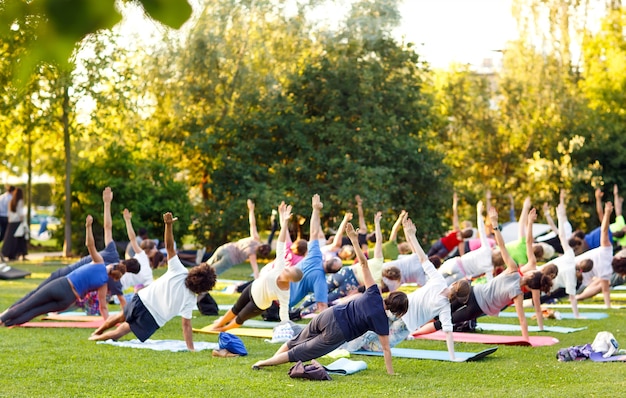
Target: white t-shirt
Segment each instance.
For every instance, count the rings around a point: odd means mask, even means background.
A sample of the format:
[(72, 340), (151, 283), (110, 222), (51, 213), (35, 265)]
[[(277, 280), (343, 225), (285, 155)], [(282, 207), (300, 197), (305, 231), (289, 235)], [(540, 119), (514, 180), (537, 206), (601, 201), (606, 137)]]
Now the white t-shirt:
[(385, 278), (383, 278), (390, 291), (395, 291), (401, 284), (408, 283), (415, 283), (419, 286), (423, 286), (426, 282), (426, 274), (420, 262), (417, 254), (411, 254), (383, 264), (383, 269), (395, 266), (401, 271), (401, 277), (400, 281), (391, 281)]
[(574, 251), (570, 248), (566, 248), (565, 253), (561, 256), (538, 268), (540, 269), (549, 264), (553, 264), (557, 266), (558, 270), (558, 274), (553, 280), (551, 291), (554, 291), (560, 288), (565, 288), (566, 294), (571, 295), (576, 294), (576, 286), (577, 282), (576, 273), (576, 264)]
[(584, 259), (591, 259), (593, 262), (593, 267), (591, 271), (583, 273), (583, 285), (588, 286), (593, 277), (605, 280), (610, 280), (613, 272), (612, 266), (613, 252), (612, 246), (601, 246), (587, 251), (575, 257), (575, 263), (577, 264)]
[(184, 267), (176, 255), (168, 261), (168, 271), (148, 286), (137, 293), (146, 307), (160, 327), (175, 316), (179, 315), (186, 319), (192, 319), (192, 312), (196, 305), (196, 295), (185, 286), (185, 281), (189, 271)]
[(260, 273), (259, 278), (254, 281), (251, 286), (251, 295), (255, 305), (260, 309), (266, 309), (270, 307), (273, 300), (279, 300), (279, 314), (281, 321), (289, 321), (289, 305), (290, 291), (288, 287), (287, 290), (281, 290), (277, 284), (276, 280), (285, 268), (285, 257), (284, 255), (286, 246), (285, 242), (278, 241), (276, 248), (276, 258), (273, 267)]
[(429, 278), (425, 285), (408, 295), (409, 302), (408, 311), (402, 318), (408, 330), (412, 332), (432, 320), (435, 316), (439, 316), (442, 326), (442, 330), (446, 332), (450, 332), (454, 329), (451, 320), (451, 312), (450, 303), (446, 293), (448, 286), (443, 277), (439, 274), (430, 261), (426, 261), (422, 265)]
[(133, 287), (137, 285), (142, 285), (145, 287), (149, 286), (153, 281), (153, 275), (149, 259), (146, 253), (143, 250), (135, 254), (134, 258), (138, 261), (140, 265), (140, 269), (139, 273), (135, 274), (127, 272), (123, 275), (120, 281), (124, 290), (130, 287)]

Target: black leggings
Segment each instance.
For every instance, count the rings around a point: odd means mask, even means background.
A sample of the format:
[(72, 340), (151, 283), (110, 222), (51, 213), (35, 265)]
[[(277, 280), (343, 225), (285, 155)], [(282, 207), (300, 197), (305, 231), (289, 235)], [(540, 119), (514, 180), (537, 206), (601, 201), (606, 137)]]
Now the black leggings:
[[(459, 323), (464, 322), (470, 320), (474, 320), (479, 317), (485, 315), (483, 311), (479, 306), (476, 300), (474, 293), (473, 286), (470, 295), (468, 301), (465, 305), (460, 307), (452, 312), (451, 321), (453, 325)], [(434, 324), (436, 330), (441, 330), (442, 326), (441, 321), (437, 319)]]
[(77, 299), (71, 286), (69, 280), (65, 277), (61, 277), (48, 283), (27, 299), (11, 308), (0, 318), (5, 326), (18, 325), (29, 321), (37, 316), (51, 312), (62, 311), (70, 307)]
[(240, 325), (244, 323), (245, 321), (261, 314), (264, 310), (257, 307), (253, 299), (251, 294), (251, 290), (252, 284), (249, 284), (243, 291), (235, 304), (232, 308), (232, 312), (236, 315), (236, 323)]

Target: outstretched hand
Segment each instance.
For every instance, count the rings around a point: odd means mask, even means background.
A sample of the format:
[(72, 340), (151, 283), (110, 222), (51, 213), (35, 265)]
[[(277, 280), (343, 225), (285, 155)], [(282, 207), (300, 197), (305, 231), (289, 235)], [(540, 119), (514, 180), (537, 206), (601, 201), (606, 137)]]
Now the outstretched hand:
[(482, 215), (482, 214), (484, 210), (484, 206), (482, 201), (478, 201), (476, 206), (478, 215)]
[(349, 222), (350, 221), (353, 219), (353, 213), (351, 212), (346, 212), (344, 216), (344, 220)]
[(498, 225), (498, 213), (495, 207), (490, 207), (488, 212), (489, 216), (489, 218), (494, 229), (497, 229)]
[(412, 235), (416, 233), (416, 227), (413, 222), (410, 218), (405, 218), (403, 221), (403, 227), (406, 235)]
[(312, 208), (316, 210), (321, 210), (323, 207), (323, 203), (321, 202), (319, 194), (314, 194), (312, 198)]
[(613, 209), (613, 205), (612, 202), (608, 201), (605, 204), (604, 208), (604, 212), (609, 214), (612, 213)]
[(374, 221), (376, 223), (380, 223), (380, 222), (382, 218), (382, 213), (383, 212), (379, 211), (375, 214)]
[(111, 203), (113, 198), (113, 194), (111, 189), (110, 187), (106, 187), (103, 191), (102, 195), (103, 201), (104, 202)]
[(172, 224), (173, 222), (178, 220), (178, 218), (177, 217), (173, 217), (171, 212), (167, 212), (163, 214), (163, 219), (166, 224)]
[(346, 235), (352, 240), (358, 240), (358, 234), (356, 230), (354, 228), (351, 223), (347, 223), (345, 227)]
[(249, 211), (253, 211), (255, 210), (255, 206), (254, 202), (250, 199), (247, 199), (247, 206)]
[(560, 202), (556, 209), (557, 216), (561, 216), (562, 217), (566, 215), (566, 209), (564, 204)]
[(128, 221), (132, 219), (132, 214), (126, 207), (123, 211), (123, 216), (124, 220)]
[(88, 227), (92, 226), (93, 222), (93, 217), (91, 215), (87, 215), (85, 223), (85, 226)]
[(528, 216), (528, 223), (529, 225), (535, 222), (537, 218), (536, 208), (533, 208), (529, 211)]

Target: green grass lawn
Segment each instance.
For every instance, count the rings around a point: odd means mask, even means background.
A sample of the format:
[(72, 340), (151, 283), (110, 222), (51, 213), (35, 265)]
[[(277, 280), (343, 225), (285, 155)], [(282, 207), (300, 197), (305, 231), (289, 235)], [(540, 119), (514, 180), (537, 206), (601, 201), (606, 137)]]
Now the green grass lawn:
[[(588, 326), (586, 330), (568, 334), (549, 334), (561, 340), (557, 345), (537, 348), (510, 346), (500, 346), (497, 352), (478, 362), (462, 363), (407, 359), (393, 359), (397, 375), (387, 376), (382, 357), (353, 357), (367, 362), (369, 369), (350, 376), (333, 376), (333, 381), (323, 382), (292, 379), (287, 375), (290, 364), (253, 371), (250, 366), (258, 360), (271, 356), (278, 347), (257, 338), (242, 338), (249, 352), (249, 356), (234, 358), (213, 358), (210, 351), (173, 353), (115, 347), (88, 341), (90, 329), (52, 329), (0, 328), (0, 397), (75, 397), (135, 396), (228, 397), (379, 397), (383, 396), (404, 397), (428, 396), (493, 397), (622, 397), (626, 388), (624, 363), (596, 363), (589, 361), (561, 363), (554, 358), (558, 348), (591, 343), (598, 331), (610, 331), (626, 348), (626, 310), (601, 310), (610, 314), (607, 320), (546, 320), (546, 324), (575, 327)], [(13, 281), (0, 281), (0, 309), (4, 309), (15, 300), (35, 287), (51, 272), (64, 263), (49, 261), (44, 264), (14, 263), (16, 267), (32, 271), (32, 277)], [(180, 319), (175, 318), (154, 334), (153, 339), (182, 339)], [(399, 347), (445, 350), (445, 342), (423, 341), (404, 341)], [(242, 264), (222, 275), (223, 279), (248, 279), (251, 272), (249, 265)], [(192, 321), (195, 328), (206, 326), (216, 318), (204, 316), (196, 312)], [(484, 349), (486, 345), (456, 343), (456, 350), (474, 352)], [(213, 293), (219, 304), (232, 304), (238, 296)], [(217, 342), (217, 335), (194, 334), (195, 341)], [(480, 322), (517, 323), (513, 318), (483, 318)], [(322, 358), (320, 363), (327, 364), (333, 360)], [(134, 335), (127, 335), (124, 340), (133, 339)]]

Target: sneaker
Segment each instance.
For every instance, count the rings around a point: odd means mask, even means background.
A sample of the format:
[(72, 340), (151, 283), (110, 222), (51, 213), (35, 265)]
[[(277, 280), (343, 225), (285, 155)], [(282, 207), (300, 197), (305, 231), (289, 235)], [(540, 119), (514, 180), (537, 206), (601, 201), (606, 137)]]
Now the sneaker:
[(4, 263), (0, 263), (0, 272), (5, 273), (3, 272), (7, 272), (11, 270), (11, 267), (8, 265)]

